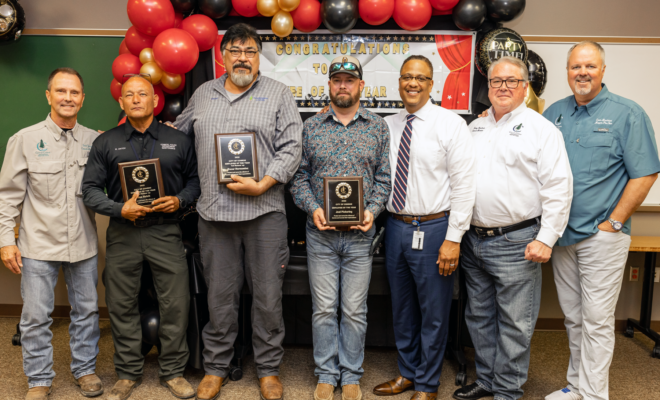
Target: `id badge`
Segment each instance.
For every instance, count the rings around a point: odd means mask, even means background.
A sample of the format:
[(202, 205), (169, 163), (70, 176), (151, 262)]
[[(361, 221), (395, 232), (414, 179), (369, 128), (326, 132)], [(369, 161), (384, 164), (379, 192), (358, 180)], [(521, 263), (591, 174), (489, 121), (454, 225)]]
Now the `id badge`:
[(413, 238), (412, 249), (417, 250), (423, 250), (424, 234), (424, 232), (420, 231), (415, 231), (413, 234)]

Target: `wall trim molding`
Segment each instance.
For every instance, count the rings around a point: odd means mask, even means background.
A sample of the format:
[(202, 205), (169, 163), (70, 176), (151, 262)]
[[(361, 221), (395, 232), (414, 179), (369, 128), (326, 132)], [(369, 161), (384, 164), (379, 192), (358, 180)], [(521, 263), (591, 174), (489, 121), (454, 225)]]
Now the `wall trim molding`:
[[(587, 36), (554, 36), (532, 35), (523, 35), (524, 41), (532, 43), (573, 43), (585, 40), (590, 40), (608, 44), (660, 44), (660, 37), (609, 37)], [(25, 29), (22, 35), (33, 36), (81, 36), (104, 37), (124, 37), (126, 33), (127, 29)]]

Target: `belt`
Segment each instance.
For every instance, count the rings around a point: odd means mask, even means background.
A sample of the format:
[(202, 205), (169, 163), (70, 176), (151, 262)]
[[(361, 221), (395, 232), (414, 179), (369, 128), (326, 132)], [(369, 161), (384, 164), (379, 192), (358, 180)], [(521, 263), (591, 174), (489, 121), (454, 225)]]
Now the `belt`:
[(135, 221), (131, 221), (123, 218), (112, 218), (112, 220), (118, 223), (130, 225), (132, 224), (136, 227), (141, 228), (145, 228), (157, 225), (170, 224), (176, 224), (180, 222), (178, 219), (165, 218), (161, 216), (161, 217), (157, 218), (141, 219), (136, 219)]
[(504, 235), (504, 234), (522, 229), (538, 224), (541, 220), (541, 216), (534, 218), (517, 223), (509, 226), (496, 228), (484, 228), (471, 225), (470, 229), (475, 231), (479, 237), (491, 237)]
[(391, 214), (393, 218), (402, 221), (406, 223), (412, 224), (414, 220), (422, 223), (428, 221), (438, 219), (450, 215), (450, 211), (440, 212), (441, 213), (432, 214), (424, 216), (410, 216), (395, 214)]

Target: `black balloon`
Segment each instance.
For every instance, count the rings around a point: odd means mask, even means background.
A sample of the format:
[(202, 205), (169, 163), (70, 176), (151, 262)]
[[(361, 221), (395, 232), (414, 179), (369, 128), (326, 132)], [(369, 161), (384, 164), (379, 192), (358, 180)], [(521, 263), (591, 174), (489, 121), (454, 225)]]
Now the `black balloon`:
[(183, 110), (183, 96), (179, 95), (168, 95), (166, 97), (164, 107), (162, 111), (158, 116), (160, 120), (165, 121), (173, 122), (176, 120), (177, 116), (181, 114)]
[(25, 13), (24, 10), (17, 0), (7, 0), (0, 3), (0, 44), (5, 44), (12, 43), (20, 38), (25, 27), (26, 23)]
[(514, 20), (522, 14), (526, 5), (526, 0), (485, 0), (485, 2), (487, 9), (488, 18), (495, 22), (508, 22)]
[(147, 310), (140, 312), (140, 317), (142, 332), (142, 340), (147, 343), (154, 345), (158, 344), (160, 342), (158, 333), (160, 322), (160, 315), (158, 309), (147, 309)]
[(197, 3), (197, 0), (171, 0), (171, 2), (176, 12), (187, 14), (191, 12), (195, 7)]
[(321, 7), (321, 15), (324, 26), (334, 33), (345, 33), (352, 29), (357, 22), (359, 14), (358, 9), (358, 0), (323, 0)]
[(230, 12), (232, 8), (231, 4), (231, 0), (199, 0), (198, 4), (200, 9), (202, 13), (208, 16), (213, 19), (217, 19), (221, 18), (225, 16)]
[(122, 109), (118, 117), (118, 124), (125, 116), (126, 118), (126, 114)]
[(536, 95), (539, 97), (543, 94), (546, 86), (548, 77), (547, 69), (545, 64), (543, 60), (538, 54), (533, 51), (528, 49), (528, 59), (527, 64), (529, 72), (529, 78), (530, 84)]
[(463, 30), (469, 31), (478, 29), (484, 21), (486, 16), (486, 8), (484, 0), (460, 0), (458, 4), (454, 8), (452, 13), (454, 22), (456, 26)]

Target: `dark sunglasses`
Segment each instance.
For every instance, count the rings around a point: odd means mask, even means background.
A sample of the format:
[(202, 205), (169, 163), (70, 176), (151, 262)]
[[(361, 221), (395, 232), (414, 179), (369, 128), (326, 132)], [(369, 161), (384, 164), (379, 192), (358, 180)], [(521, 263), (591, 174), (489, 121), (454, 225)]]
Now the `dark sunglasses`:
[(344, 62), (342, 63), (335, 63), (331, 64), (330, 68), (330, 72), (336, 72), (342, 70), (342, 69), (346, 71), (357, 71), (362, 76), (362, 72), (359, 66), (354, 63), (350, 62)]

